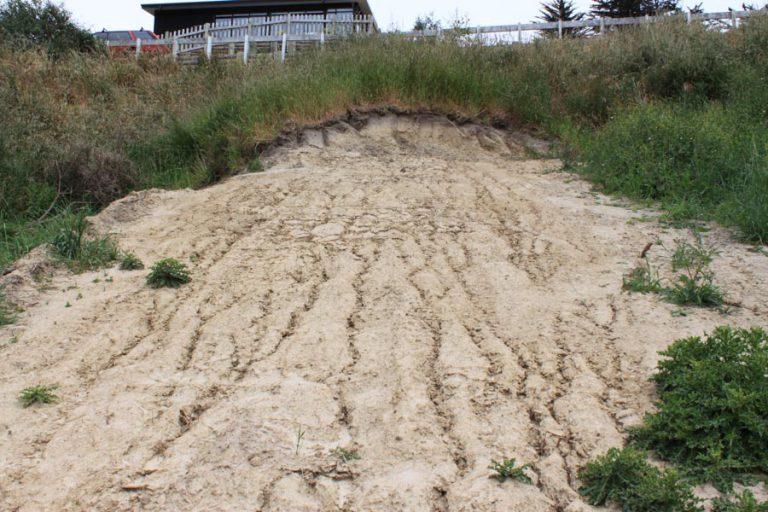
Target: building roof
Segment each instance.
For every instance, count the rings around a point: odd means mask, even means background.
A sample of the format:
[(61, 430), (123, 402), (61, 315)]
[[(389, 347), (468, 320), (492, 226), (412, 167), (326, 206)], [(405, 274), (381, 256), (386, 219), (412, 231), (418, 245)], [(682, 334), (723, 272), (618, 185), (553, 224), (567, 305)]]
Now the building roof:
[(247, 8), (248, 7), (282, 7), (294, 5), (313, 5), (322, 6), (326, 5), (331, 6), (335, 4), (358, 4), (363, 13), (368, 14), (373, 14), (367, 0), (216, 0), (214, 1), (198, 1), (178, 3), (163, 3), (143, 4), (142, 8), (146, 11), (154, 16), (158, 11), (165, 11), (163, 12), (196, 9), (200, 10), (215, 9), (219, 9), (229, 7)]

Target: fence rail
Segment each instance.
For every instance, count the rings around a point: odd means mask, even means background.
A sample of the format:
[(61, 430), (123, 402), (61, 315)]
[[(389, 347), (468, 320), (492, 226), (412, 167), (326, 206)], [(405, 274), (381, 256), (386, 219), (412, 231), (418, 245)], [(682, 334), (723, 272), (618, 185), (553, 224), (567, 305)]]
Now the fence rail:
[[(237, 57), (237, 49), (242, 48), (243, 62), (248, 63), (254, 47), (269, 48), (272, 54), (284, 62), (290, 46), (319, 44), (323, 46), (328, 39), (348, 37), (354, 35), (371, 35), (379, 32), (373, 16), (357, 16), (285, 15), (266, 20), (233, 20), (228, 24), (211, 24), (166, 34), (164, 38), (155, 40), (111, 41), (106, 44), (111, 47), (133, 50), (138, 58), (143, 52), (160, 53), (169, 53), (176, 59), (187, 54), (202, 54), (209, 60), (221, 54), (231, 57)], [(576, 21), (541, 22), (491, 26), (481, 26), (457, 29), (408, 32), (400, 34), (409, 37), (440, 37), (453, 33), (471, 36), (501, 35), (506, 36), (517, 34), (517, 42), (523, 42), (523, 32), (556, 32), (562, 39), (569, 29), (589, 29), (601, 33), (613, 27), (648, 24), (668, 20), (673, 16), (667, 16), (625, 18), (599, 18)], [(766, 14), (767, 10), (760, 10), (676, 15), (685, 17), (687, 23), (719, 23), (722, 28), (737, 28), (740, 21), (757, 15)]]

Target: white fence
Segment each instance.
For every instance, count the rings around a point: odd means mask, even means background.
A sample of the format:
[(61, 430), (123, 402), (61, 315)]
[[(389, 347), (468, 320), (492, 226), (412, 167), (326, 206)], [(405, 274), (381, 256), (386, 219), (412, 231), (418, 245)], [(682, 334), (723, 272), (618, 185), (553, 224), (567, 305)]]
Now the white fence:
[[(252, 48), (269, 46), (284, 63), (289, 46), (303, 43), (324, 45), (327, 39), (348, 37), (354, 35), (368, 35), (378, 33), (378, 27), (373, 16), (344, 15), (340, 16), (304, 15), (285, 15), (266, 20), (245, 19), (201, 26), (167, 34), (159, 40), (111, 41), (106, 44), (111, 47), (133, 50), (138, 58), (143, 52), (160, 53), (169, 53), (176, 59), (186, 54), (201, 54), (211, 60), (223, 47), (227, 49), (226, 56), (236, 56), (235, 47), (242, 48), (242, 57), (245, 63), (249, 62)], [(512, 25), (482, 26), (457, 29), (462, 34), (478, 36), (495, 35), (508, 39), (516, 35), (517, 41), (523, 43), (523, 32), (545, 32), (556, 33), (562, 38), (567, 33), (567, 29), (589, 29), (600, 34), (612, 27), (649, 24), (667, 20), (672, 16), (630, 18), (598, 18), (576, 21), (545, 23), (521, 23)], [(723, 28), (737, 28), (741, 20), (757, 15), (766, 14), (766, 10), (754, 11), (735, 11), (700, 14), (685, 13), (687, 23), (701, 23), (718, 24)], [(403, 33), (410, 37), (441, 37), (457, 30), (433, 30)]]

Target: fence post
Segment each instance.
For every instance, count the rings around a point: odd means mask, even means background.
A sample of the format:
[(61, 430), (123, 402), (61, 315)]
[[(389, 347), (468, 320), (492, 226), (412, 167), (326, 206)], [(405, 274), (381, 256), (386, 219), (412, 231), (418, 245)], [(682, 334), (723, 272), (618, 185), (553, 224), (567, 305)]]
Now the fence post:
[(563, 37), (563, 23), (562, 19), (559, 19), (558, 22), (558, 29), (559, 39), (562, 39)]
[(518, 43), (521, 43), (522, 45), (522, 24), (520, 23), (518, 23)]
[(692, 13), (691, 11), (687, 11), (686, 14), (686, 21), (688, 25), (692, 24)]
[(287, 44), (288, 34), (284, 33), (282, 38), (281, 63), (285, 63), (286, 59)]
[(243, 55), (244, 63), (246, 66), (249, 64), (250, 42), (250, 38), (248, 33), (246, 33), (244, 37), (244, 50)]
[(178, 37), (175, 37), (173, 41), (172, 54), (173, 59), (175, 62), (178, 58), (179, 52), (179, 44)]
[(320, 41), (321, 49), (324, 48), (325, 42), (325, 33), (323, 30), (320, 34)]
[(600, 34), (604, 34), (605, 30), (605, 19), (602, 17), (600, 17)]
[(291, 32), (291, 13), (287, 13), (286, 16), (286, 34), (290, 34)]
[(206, 57), (208, 60), (212, 60), (213, 54), (213, 37), (209, 35), (207, 36), (206, 53)]
[(737, 19), (735, 10), (732, 10), (731, 13), (732, 28), (738, 28), (738, 17)]
[(136, 41), (136, 57), (137, 59), (140, 58), (142, 51), (142, 42), (141, 38), (138, 38)]

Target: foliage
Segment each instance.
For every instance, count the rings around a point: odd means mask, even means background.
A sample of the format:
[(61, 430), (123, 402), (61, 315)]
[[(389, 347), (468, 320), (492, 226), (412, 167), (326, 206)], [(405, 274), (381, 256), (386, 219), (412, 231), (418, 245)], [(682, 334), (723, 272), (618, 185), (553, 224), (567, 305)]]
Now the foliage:
[(189, 283), (191, 279), (186, 265), (174, 259), (163, 259), (152, 266), (151, 271), (147, 279), (147, 284), (153, 288), (161, 288), (165, 287), (174, 288), (179, 288), (181, 285)]
[(69, 222), (63, 225), (51, 243), (57, 257), (63, 260), (75, 271), (85, 271), (104, 267), (117, 260), (119, 253), (117, 246), (110, 237), (91, 236), (88, 232), (88, 224), (83, 214), (79, 214), (69, 217)]
[(512, 459), (505, 459), (501, 462), (493, 461), (489, 467), (490, 470), (494, 473), (491, 477), (496, 479), (501, 483), (509, 479), (521, 482), (527, 484), (531, 484), (532, 482), (531, 478), (524, 471), (530, 468), (530, 464), (526, 464), (519, 467), (516, 466), (516, 461), (513, 457)]
[(413, 31), (436, 31), (441, 29), (442, 25), (440, 20), (436, 19), (434, 13), (428, 13), (430, 14), (421, 15), (417, 17), (414, 23)]
[(703, 246), (700, 241), (696, 246), (686, 242), (678, 244), (672, 259), (673, 271), (683, 271), (678, 275), (678, 279), (672, 288), (665, 292), (671, 301), (679, 305), (690, 305), (702, 307), (716, 307), (723, 304), (724, 300), (721, 290), (714, 284), (714, 275), (709, 268), (715, 254), (714, 250)]
[(90, 33), (77, 26), (73, 20), (71, 14), (62, 7), (53, 3), (49, 0), (5, 0), (0, 6), (0, 40), (4, 40), (9, 44), (19, 47), (42, 47), (52, 54), (59, 54), (69, 51), (93, 51), (99, 48), (97, 41)]
[(595, 17), (631, 17), (649, 15), (656, 15), (679, 10), (679, 0), (594, 0), (591, 12)]
[(669, 469), (661, 470), (649, 464), (643, 453), (629, 447), (622, 450), (614, 448), (610, 450), (603, 456), (589, 463), (581, 471), (579, 475), (583, 485), (580, 491), (592, 506), (603, 506), (614, 502), (628, 512), (701, 512), (698, 501), (693, 494), (689, 485), (682, 480), (676, 471)]
[(127, 271), (141, 270), (145, 268), (144, 264), (135, 254), (131, 253), (123, 254), (120, 264), (120, 269)]
[(632, 270), (629, 275), (624, 277), (623, 282), (623, 290), (638, 293), (660, 293), (663, 289), (657, 274), (651, 267), (650, 261), (644, 258), (644, 265), (639, 265)]
[(657, 386), (658, 399), (656, 413), (647, 415), (643, 426), (633, 431), (632, 438), (637, 445), (653, 450), (662, 458), (680, 465), (685, 471), (700, 481), (713, 481), (718, 487), (728, 489), (734, 480), (754, 472), (768, 472), (768, 339), (766, 332), (758, 328), (750, 330), (721, 327), (705, 338), (695, 337), (678, 340), (661, 354), (666, 358), (659, 363), (659, 372), (652, 378)]
[[(578, 12), (572, 0), (549, 0), (549, 3), (542, 3), (538, 19), (548, 23), (563, 21), (579, 21), (585, 19), (585, 14)], [(563, 36), (582, 36), (587, 33), (582, 29), (570, 28), (563, 28)], [(553, 37), (558, 36), (558, 31), (547, 31), (542, 34), (548, 37)]]
[(50, 404), (55, 402), (59, 399), (54, 392), (56, 390), (56, 386), (37, 385), (37, 386), (26, 388), (19, 394), (19, 399), (23, 407), (27, 408), (35, 404)]
[(361, 457), (356, 450), (350, 450), (338, 447), (332, 453), (343, 463), (348, 463), (348, 462), (361, 459)]
[(729, 496), (713, 500), (713, 508), (712, 512), (768, 512), (768, 503), (758, 503), (751, 491), (746, 490), (739, 494), (733, 497)]

